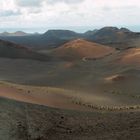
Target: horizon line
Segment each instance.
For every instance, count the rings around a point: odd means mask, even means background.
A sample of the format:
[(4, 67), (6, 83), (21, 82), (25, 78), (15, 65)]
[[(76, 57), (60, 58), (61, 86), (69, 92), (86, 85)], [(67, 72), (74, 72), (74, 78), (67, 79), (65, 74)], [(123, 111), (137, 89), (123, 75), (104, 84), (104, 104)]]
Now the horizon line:
[(128, 26), (122, 25), (122, 26), (120, 25), (116, 26), (112, 26), (108, 25), (110, 26), (72, 26), (56, 27), (19, 27), (15, 28), (13, 27), (9, 28), (9, 27), (0, 28), (0, 33), (8, 32), (9, 33), (14, 33), (19, 31), (31, 34), (36, 33), (44, 33), (50, 30), (68, 30), (73, 31), (79, 33), (83, 33), (88, 31), (92, 31), (97, 29), (97, 30), (101, 29), (105, 27), (116, 27), (120, 29), (121, 28), (126, 28), (130, 30), (131, 31), (136, 32), (140, 32), (140, 26), (136, 25), (132, 26)]

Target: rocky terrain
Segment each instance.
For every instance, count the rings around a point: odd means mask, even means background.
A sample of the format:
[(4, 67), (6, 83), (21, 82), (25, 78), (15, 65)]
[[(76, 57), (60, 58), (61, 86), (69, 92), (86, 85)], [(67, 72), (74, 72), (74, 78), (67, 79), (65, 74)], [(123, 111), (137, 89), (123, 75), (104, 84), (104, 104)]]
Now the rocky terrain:
[(4, 40), (11, 41), (24, 46), (32, 48), (36, 50), (43, 50), (55, 48), (60, 46), (72, 40), (80, 38), (90, 41), (109, 46), (111, 46), (118, 49), (118, 50), (122, 50), (133, 47), (139, 47), (140, 38), (140, 34), (136, 32), (133, 32), (126, 28), (122, 28), (112, 27), (108, 26), (110, 27), (104, 27), (100, 29), (96, 29), (92, 31), (88, 31), (84, 33), (77, 33), (73, 31), (67, 30), (49, 30), (46, 32), (42, 34), (35, 34), (20, 36), (9, 36), (1, 35), (0, 38)]
[(140, 140), (139, 130), (140, 132), (140, 112), (131, 110), (127, 111), (111, 112), (100, 112), (102, 111), (96, 112), (97, 111), (91, 112), (86, 112), (72, 111), (56, 109), (48, 107), (24, 103), (10, 100), (2, 98), (0, 98), (0, 136), (1, 140), (63, 140), (61, 139), (69, 140), (73, 139), (74, 140), (113, 140)]
[(77, 140), (140, 140), (140, 80), (140, 51), (139, 47), (140, 39), (139, 33), (133, 32), (125, 28), (107, 27), (102, 28), (102, 29), (91, 31), (81, 34), (67, 30), (50, 30), (43, 34), (18, 36), (1, 36), (2, 40), (0, 40), (0, 140)]

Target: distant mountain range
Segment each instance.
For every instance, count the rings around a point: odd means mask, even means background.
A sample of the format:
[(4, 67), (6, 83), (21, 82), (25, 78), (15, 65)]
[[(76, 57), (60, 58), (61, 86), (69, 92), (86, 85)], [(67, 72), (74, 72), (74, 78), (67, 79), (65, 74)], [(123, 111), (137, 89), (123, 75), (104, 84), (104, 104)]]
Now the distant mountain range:
[(12, 33), (6, 32), (0, 33), (0, 36), (24, 36), (29, 35), (31, 34), (27, 33), (21, 31), (17, 31)]
[(6, 36), (4, 37), (9, 36), (13, 37), (12, 36), (18, 37), (19, 36), (24, 36), (35, 35), (39, 35), (39, 33), (35, 32), (37, 33), (28, 33), (21, 31), (18, 31), (14, 32), (4, 32), (0, 33), (0, 36)]
[(16, 36), (17, 35), (0, 36), (1, 39), (14, 42), (18, 44), (23, 45), (27, 47), (30, 47), (36, 50), (44, 50), (48, 49), (55, 48), (64, 44), (68, 42), (69, 41), (80, 38), (90, 41), (117, 48), (118, 50), (125, 49), (135, 47), (139, 47), (140, 39), (140, 33), (133, 32), (126, 28), (120, 28), (120, 29), (116, 27), (105, 27), (98, 30), (88, 31), (84, 33), (77, 33), (73, 31), (67, 30), (49, 30), (43, 34), (33, 34), (29, 35), (25, 33), (14, 33), (18, 35)]
[[(0, 39), (1, 37), (0, 44), (0, 57), (16, 58), (31, 59), (45, 61), (49, 60), (49, 55), (62, 58), (69, 59), (74, 59), (86, 57), (87, 58), (96, 58), (99, 54), (103, 54), (102, 55), (101, 57), (110, 53), (114, 48), (119, 50), (123, 50), (133, 48), (139, 48), (140, 44), (140, 33), (136, 33), (129, 30), (125, 28), (107, 27), (98, 30), (88, 31), (84, 33), (77, 33), (73, 31), (67, 30), (49, 30), (43, 34), (29, 34), (19, 31), (18, 31), (14, 33), (9, 33), (5, 32), (1, 34)], [(49, 51), (50, 53), (45, 53)]]
[(92, 35), (91, 33), (85, 36), (85, 38), (91, 41), (93, 41), (107, 45), (115, 45), (119, 44), (118, 46), (122, 43), (127, 43), (131, 41), (133, 39), (137, 39), (137, 38), (139, 39), (140, 38), (140, 34), (138, 33), (133, 32), (126, 28), (120, 28), (120, 29), (116, 27), (105, 27), (101, 29), (96, 31), (97, 32), (93, 31)]

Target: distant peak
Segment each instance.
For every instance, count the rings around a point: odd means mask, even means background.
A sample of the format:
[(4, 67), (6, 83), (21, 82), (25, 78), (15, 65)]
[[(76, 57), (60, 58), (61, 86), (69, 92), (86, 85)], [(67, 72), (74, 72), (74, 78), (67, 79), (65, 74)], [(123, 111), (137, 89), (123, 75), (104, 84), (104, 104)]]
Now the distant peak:
[(108, 27), (104, 27), (99, 30), (102, 31), (109, 31), (120, 32), (118, 31), (127, 32), (131, 32), (129, 29), (122, 27), (120, 29), (116, 27), (110, 26), (106, 26)]
[(17, 31), (15, 32), (10, 33), (12, 32), (6, 32), (0, 33), (0, 35), (5, 36), (24, 36), (29, 34), (22, 31)]
[(121, 30), (119, 31), (126, 32), (132, 32), (128, 29), (123, 27), (119, 29)]
[(55, 33), (69, 33), (70, 32), (75, 33), (75, 32), (70, 30), (66, 30), (58, 29), (59, 30), (55, 29), (51, 29), (53, 30), (49, 30), (44, 34)]
[(26, 33), (22, 31), (21, 31), (17, 31), (14, 33)]
[(119, 28), (111, 26), (109, 26), (101, 28), (101, 30), (112, 30), (116, 31), (120, 29)]
[(73, 31), (69, 30), (64, 30), (58, 29), (60, 30), (49, 30), (45, 33), (43, 35), (50, 37), (54, 37), (59, 38), (63, 37), (64, 38), (71, 37), (72, 38), (77, 36), (77, 33)]

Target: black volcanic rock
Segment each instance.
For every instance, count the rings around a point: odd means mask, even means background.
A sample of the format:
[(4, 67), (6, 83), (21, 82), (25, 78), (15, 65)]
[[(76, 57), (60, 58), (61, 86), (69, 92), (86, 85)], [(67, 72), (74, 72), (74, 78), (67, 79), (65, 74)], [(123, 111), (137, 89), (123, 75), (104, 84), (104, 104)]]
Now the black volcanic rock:
[(9, 58), (25, 59), (31, 59), (35, 60), (46, 61), (50, 59), (45, 55), (43, 55), (39, 53), (33, 51), (20, 45), (10, 42), (6, 41), (0, 40), (0, 57)]

